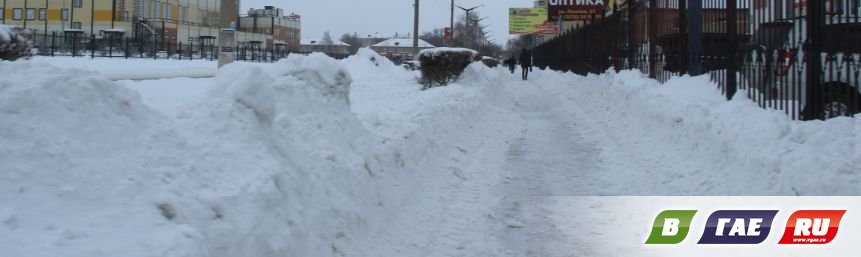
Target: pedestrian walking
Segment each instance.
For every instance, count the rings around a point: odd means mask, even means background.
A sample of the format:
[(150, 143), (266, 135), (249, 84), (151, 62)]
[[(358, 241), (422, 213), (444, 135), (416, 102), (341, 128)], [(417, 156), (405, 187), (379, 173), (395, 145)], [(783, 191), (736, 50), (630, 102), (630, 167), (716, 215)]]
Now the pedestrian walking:
[(505, 63), (508, 67), (511, 73), (514, 74), (517, 61), (513, 55), (512, 54), (505, 62)]
[(527, 80), (528, 76), (528, 74), (532, 65), (532, 57), (530, 52), (525, 48), (523, 48), (519, 60), (521, 65), (522, 71), (522, 78), (523, 80)]

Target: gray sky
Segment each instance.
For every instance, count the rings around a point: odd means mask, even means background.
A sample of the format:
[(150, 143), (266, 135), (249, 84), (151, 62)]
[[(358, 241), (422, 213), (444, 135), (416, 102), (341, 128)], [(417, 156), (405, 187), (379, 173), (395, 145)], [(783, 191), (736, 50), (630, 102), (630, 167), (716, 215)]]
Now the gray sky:
[[(415, 0), (240, 0), (242, 6), (240, 11), (244, 14), (250, 8), (261, 8), (265, 5), (273, 5), (279, 8), (285, 9), (287, 13), (294, 12), (302, 15), (303, 38), (320, 38), (325, 31), (329, 30), (334, 38), (338, 38), (345, 33), (372, 34), (376, 32), (385, 35), (412, 33), (413, 25), (413, 11), (412, 6)], [(532, 0), (455, 0), (455, 4), (467, 8), (483, 4), (486, 5), (477, 9), (485, 19), (481, 24), (490, 26), (491, 37), (499, 44), (504, 45), (508, 38), (508, 17), (507, 12), (509, 7), (530, 7), (534, 4)], [(449, 27), (450, 0), (420, 0), (420, 32), (429, 31), (435, 28)], [(455, 12), (455, 18), (465, 13), (456, 7)]]

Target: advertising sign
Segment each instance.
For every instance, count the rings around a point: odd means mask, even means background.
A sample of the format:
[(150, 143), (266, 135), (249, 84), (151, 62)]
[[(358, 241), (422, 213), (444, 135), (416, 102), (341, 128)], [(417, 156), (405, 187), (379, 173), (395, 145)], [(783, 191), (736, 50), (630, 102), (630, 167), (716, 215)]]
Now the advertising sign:
[(509, 8), (509, 34), (533, 34), (542, 32), (547, 28), (541, 26), (544, 26), (547, 20), (547, 10), (543, 8)]
[(548, 19), (551, 20), (576, 21), (598, 19), (603, 18), (605, 2), (604, 0), (548, 0)]

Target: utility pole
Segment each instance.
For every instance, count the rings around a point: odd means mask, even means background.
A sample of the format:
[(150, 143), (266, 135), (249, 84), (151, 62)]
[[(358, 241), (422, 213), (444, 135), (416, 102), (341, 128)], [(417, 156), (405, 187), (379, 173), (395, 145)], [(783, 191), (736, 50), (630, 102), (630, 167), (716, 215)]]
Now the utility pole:
[(415, 0), (414, 9), (414, 23), (413, 42), (414, 54), (418, 55), (418, 43), (419, 23), (419, 0)]
[[(44, 23), (44, 27), (45, 39), (47, 39), (48, 29), (48, 23), (49, 17), (48, 19), (49, 1), (47, 0), (45, 0), (45, 4)], [(4, 14), (4, 20), (5, 18), (5, 13)], [(4, 11), (5, 12), (5, 8)]]
[[(112, 3), (111, 23), (111, 29), (114, 29), (115, 27), (116, 16), (117, 8), (117, 4), (116, 0), (113, 0)], [(47, 0), (46, 1), (47, 3)]]
[(451, 4), (450, 9), (451, 7), (450, 25), (449, 29), (450, 35), (449, 42), (449, 46), (453, 46), (454, 38), (454, 10), (455, 6), (454, 4), (454, 0), (451, 0)]

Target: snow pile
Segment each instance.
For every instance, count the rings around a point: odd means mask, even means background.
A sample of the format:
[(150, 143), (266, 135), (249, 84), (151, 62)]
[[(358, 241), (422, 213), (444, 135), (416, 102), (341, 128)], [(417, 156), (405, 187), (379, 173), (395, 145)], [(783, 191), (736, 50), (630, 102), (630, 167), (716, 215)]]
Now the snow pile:
[(32, 41), (29, 40), (31, 32), (26, 29), (18, 27), (14, 27), (7, 25), (0, 25), (0, 60), (5, 60), (14, 61), (18, 59), (32, 56), (31, 47), (32, 49)]
[[(384, 202), (388, 211), (379, 215), (384, 222), (369, 235), (370, 256), (421, 256), (430, 253), (434, 255), (498, 256), (498, 243), (488, 235), (493, 226), (487, 223), (488, 210), (496, 203), (493, 195), (483, 194), (480, 199), (450, 199), (462, 195), (477, 197), (472, 189), (494, 184), (499, 175), (499, 169), (492, 167), (493, 163), (483, 163), (470, 156), (480, 155), (484, 152), (503, 158), (507, 140), (488, 140), (488, 138), (511, 138), (520, 124), (516, 116), (499, 106), (507, 100), (498, 93), (487, 94), (499, 90), (499, 78), (494, 78), (493, 71), (479, 63), (463, 76), (465, 81), (423, 91), (413, 78), (397, 78), (404, 74), (414, 76), (415, 72), (400, 70), (395, 73), (378, 73), (363, 74), (362, 82), (355, 83), (351, 91), (352, 108), (369, 130), (375, 133), (383, 146), (395, 156), (395, 172), (388, 173), (395, 186), (382, 188)], [(491, 168), (473, 166), (477, 164), (491, 166)], [(436, 247), (439, 243), (447, 246)]]
[(160, 214), (154, 194), (162, 190), (160, 176), (146, 168), (149, 164), (148, 152), (153, 135), (146, 133), (159, 125), (158, 115), (145, 107), (135, 93), (88, 72), (22, 62), (0, 64), (0, 117), (0, 166), (3, 170), (0, 181), (0, 222), (0, 251), (11, 256), (89, 256), (122, 253), (127, 256), (150, 256), (154, 254), (169, 256), (189, 256), (187, 251), (195, 248), (192, 240), (200, 235), (179, 224), (171, 224)]
[(172, 60), (158, 59), (158, 60), (138, 58), (127, 59), (121, 58), (98, 58), (92, 59), (88, 57), (49, 57), (35, 56), (32, 61), (44, 65), (53, 65), (61, 67), (74, 67), (99, 73), (108, 78), (114, 80), (138, 80), (161, 79), (186, 77), (191, 78), (206, 77), (210, 77), (215, 75), (217, 68), (217, 62), (205, 60), (171, 59)]
[[(648, 160), (649, 166), (625, 167), (626, 163), (618, 163), (620, 170), (635, 170), (658, 176), (664, 185), (660, 188), (648, 188), (634, 187), (618, 194), (661, 194), (684, 195), (712, 194), (725, 195), (844, 195), (857, 193), (861, 166), (861, 119), (839, 118), (826, 121), (803, 122), (790, 120), (783, 112), (761, 109), (741, 92), (731, 101), (726, 101), (707, 76), (675, 78), (662, 85), (636, 71), (609, 72), (602, 75), (579, 76), (546, 71), (536, 71), (535, 79), (545, 88), (578, 103), (580, 116), (598, 124), (594, 130), (608, 140), (608, 145), (637, 152), (637, 156), (612, 156), (615, 149), (604, 149), (608, 159), (627, 159), (631, 163), (644, 163), (633, 160)], [(629, 183), (637, 184), (635, 177)]]
[[(353, 76), (360, 76), (355, 80), (358, 82), (376, 82), (378, 81), (369, 80), (364, 79), (369, 76), (375, 76), (392, 79), (402, 80), (404, 75), (411, 76), (402, 72), (404, 69), (396, 65), (387, 58), (368, 48), (360, 48), (356, 54), (350, 56), (342, 61), (343, 66), (348, 69)], [(389, 75), (387, 76), (379, 76), (381, 73)], [(387, 77), (389, 76), (396, 76), (395, 78)]]
[(466, 48), (460, 48), (440, 47), (435, 48), (420, 50), (419, 55), (422, 56), (432, 57), (437, 57), (444, 54), (451, 53), (468, 53), (472, 55), (470, 59), (474, 59), (478, 56), (478, 52), (474, 50)]
[(368, 134), (349, 108), (350, 75), (334, 60), (318, 55), (306, 57), (295, 56), (270, 68), (240, 64), (228, 66), (214, 79), (216, 87), (203, 102), (172, 119), (144, 106), (137, 94), (95, 73), (30, 62), (0, 64), (0, 72), (7, 75), (0, 78), (0, 164), (3, 168), (0, 192), (0, 251), (11, 256), (315, 256), (363, 255), (356, 242), (382, 210), (375, 176), (383, 176), (381, 167), (392, 158), (376, 152)]

